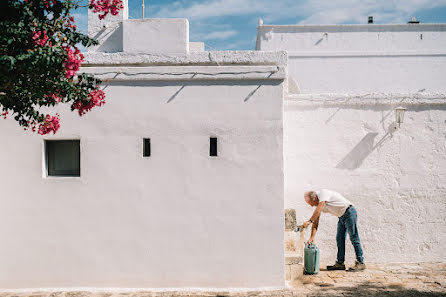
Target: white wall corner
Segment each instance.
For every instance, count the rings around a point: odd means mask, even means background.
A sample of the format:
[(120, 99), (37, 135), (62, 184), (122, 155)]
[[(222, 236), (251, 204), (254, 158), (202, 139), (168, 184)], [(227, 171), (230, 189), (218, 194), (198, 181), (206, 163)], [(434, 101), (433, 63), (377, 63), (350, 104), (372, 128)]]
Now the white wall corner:
[(189, 52), (204, 52), (205, 50), (205, 46), (204, 42), (189, 42)]
[(301, 92), (301, 91), (298, 84), (297, 83), (289, 73), (287, 76), (287, 89), (286, 87), (287, 92), (289, 95), (296, 94), (300, 94)]
[(109, 53), (118, 52), (122, 52), (123, 44), (123, 34), (122, 25), (123, 21), (128, 19), (129, 12), (128, 7), (128, 0), (123, 0), (124, 8), (120, 11), (118, 15), (114, 16), (109, 13), (103, 20), (99, 20), (99, 14), (93, 12), (90, 8), (88, 11), (88, 36), (95, 39), (99, 41), (99, 45), (89, 47), (88, 52), (105, 52)]

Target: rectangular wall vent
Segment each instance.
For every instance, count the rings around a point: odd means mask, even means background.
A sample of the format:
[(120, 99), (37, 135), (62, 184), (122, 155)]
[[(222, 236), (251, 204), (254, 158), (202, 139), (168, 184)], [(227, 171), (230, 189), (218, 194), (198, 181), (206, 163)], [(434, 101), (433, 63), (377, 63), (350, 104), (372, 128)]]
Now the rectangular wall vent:
[(215, 137), (211, 137), (210, 140), (210, 156), (217, 156), (217, 138)]
[(143, 141), (143, 157), (150, 157), (151, 155), (151, 147), (150, 138), (144, 138)]

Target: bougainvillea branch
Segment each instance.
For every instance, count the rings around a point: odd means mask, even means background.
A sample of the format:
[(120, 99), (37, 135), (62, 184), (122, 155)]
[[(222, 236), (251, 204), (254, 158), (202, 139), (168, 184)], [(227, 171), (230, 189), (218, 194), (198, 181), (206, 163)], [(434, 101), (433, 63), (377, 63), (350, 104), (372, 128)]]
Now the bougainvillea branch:
[[(0, 0), (0, 116), (4, 118), (12, 117), (23, 127), (43, 135), (50, 133), (56, 133), (60, 126), (60, 116), (47, 114), (41, 112), (58, 104), (70, 104), (72, 111), (76, 110), (80, 116), (105, 103), (105, 94), (99, 87), (101, 81), (89, 75), (78, 73), (84, 58), (77, 47), (81, 43), (85, 48), (98, 43), (78, 31), (70, 12), (81, 5), (70, 0)], [(121, 0), (91, 0), (88, 6), (102, 19), (109, 13), (116, 16), (123, 7)]]
[(109, 13), (116, 16), (123, 7), (122, 0), (91, 0), (90, 3), (89, 7), (96, 13), (102, 13), (99, 15), (99, 19), (103, 19)]

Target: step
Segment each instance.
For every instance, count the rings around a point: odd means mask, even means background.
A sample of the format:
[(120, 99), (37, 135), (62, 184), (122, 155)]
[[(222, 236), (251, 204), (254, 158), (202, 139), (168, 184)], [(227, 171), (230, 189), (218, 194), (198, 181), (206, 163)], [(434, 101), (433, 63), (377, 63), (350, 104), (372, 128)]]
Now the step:
[(303, 265), (302, 256), (299, 255), (295, 253), (286, 253), (285, 256), (285, 272), (286, 280), (289, 281), (293, 281), (302, 277), (303, 267)]
[(299, 255), (295, 253), (285, 253), (285, 265), (301, 264), (302, 262), (302, 256)]

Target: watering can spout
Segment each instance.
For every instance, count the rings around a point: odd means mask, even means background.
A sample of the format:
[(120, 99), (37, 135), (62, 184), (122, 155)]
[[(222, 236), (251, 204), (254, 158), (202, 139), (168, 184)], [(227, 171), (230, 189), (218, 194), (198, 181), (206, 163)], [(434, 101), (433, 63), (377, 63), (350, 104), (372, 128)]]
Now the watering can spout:
[(299, 232), (303, 229), (303, 225), (299, 225), (295, 227), (297, 228), (294, 229), (294, 232)]

